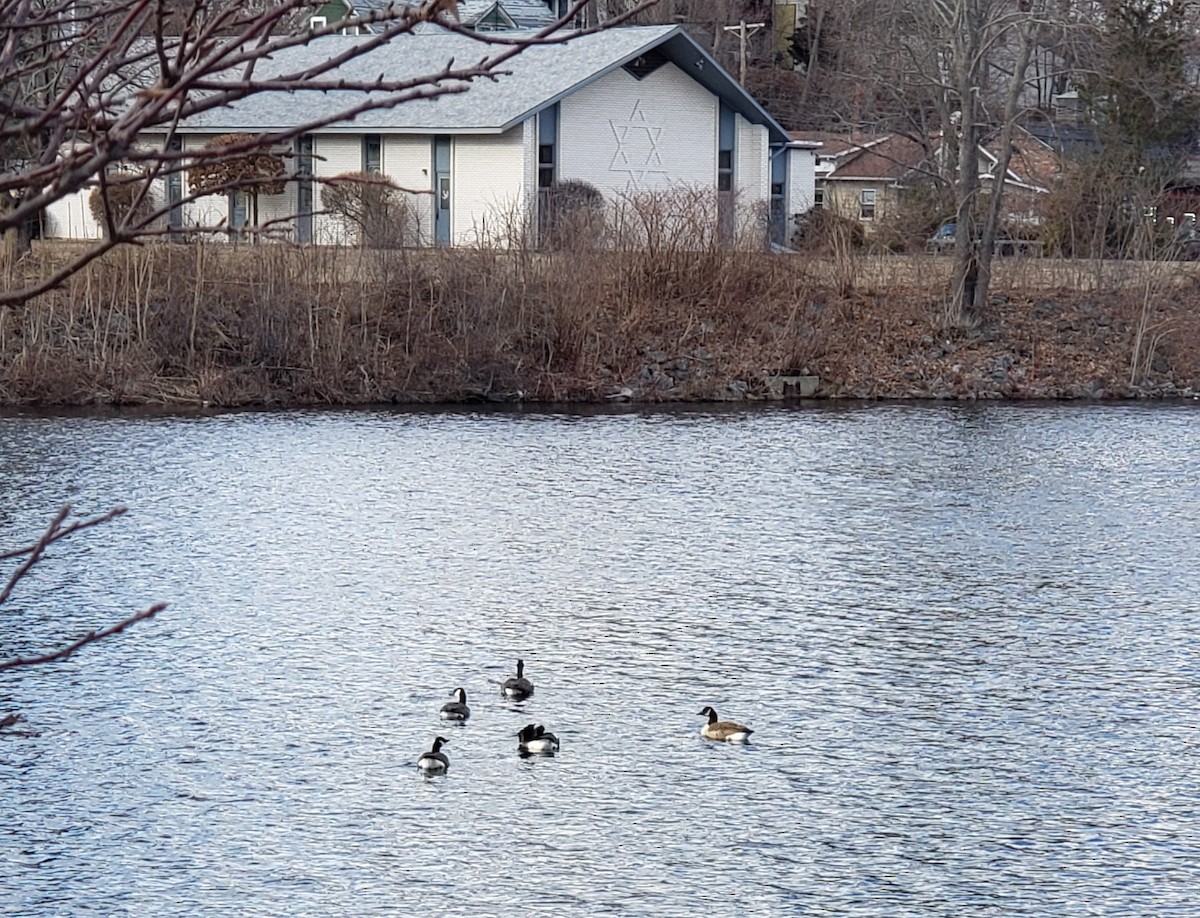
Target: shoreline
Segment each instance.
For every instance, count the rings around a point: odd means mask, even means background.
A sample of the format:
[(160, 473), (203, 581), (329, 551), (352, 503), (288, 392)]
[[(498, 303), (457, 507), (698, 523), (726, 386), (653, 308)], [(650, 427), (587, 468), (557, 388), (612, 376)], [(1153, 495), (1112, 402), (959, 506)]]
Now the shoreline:
[[(1061, 285), (1083, 269), (1045, 259), (1012, 259), (994, 286), (988, 314), (970, 324), (947, 314), (941, 288), (945, 260), (932, 256), (836, 259), (739, 251), (516, 253), (491, 250), (389, 251), (162, 245), (112, 252), (57, 290), (14, 310), (0, 310), (0, 408), (155, 408), (168, 411), (383, 406), (528, 405), (532, 406), (687, 405), (795, 401), (1105, 401), (1188, 400), (1200, 397), (1200, 310), (1192, 308), (1200, 280), (1171, 263), (1098, 264), (1091, 273), (1105, 280), (1079, 290)], [(64, 253), (42, 245), (33, 253), (38, 271)]]

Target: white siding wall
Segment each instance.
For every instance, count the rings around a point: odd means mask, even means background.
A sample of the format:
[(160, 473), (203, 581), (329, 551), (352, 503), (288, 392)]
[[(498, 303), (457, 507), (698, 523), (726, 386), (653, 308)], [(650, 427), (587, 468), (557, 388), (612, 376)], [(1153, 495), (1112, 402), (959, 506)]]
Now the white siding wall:
[[(318, 178), (329, 178), (343, 174), (361, 172), (363, 168), (362, 153), (362, 135), (318, 134), (313, 136), (313, 175)], [(320, 215), (313, 218), (313, 242), (317, 244), (347, 244), (353, 240), (342, 221), (333, 215)], [(321, 182), (314, 182), (313, 203), (314, 210), (321, 210)], [(295, 185), (290, 183), (286, 194), (279, 197), (291, 199), (280, 204), (290, 204), (293, 214), (295, 209)], [(260, 215), (264, 211), (260, 202)]]
[(406, 192), (405, 199), (416, 211), (416, 228), (420, 244), (432, 244), (434, 230), (433, 207), (433, 138), (428, 135), (394, 135), (383, 137), (383, 171), (392, 181)]
[(88, 198), (91, 192), (89, 187), (60, 199), (48, 206), (45, 213), (44, 228), (44, 235), (48, 238), (81, 239), (98, 239), (102, 234), (99, 224), (93, 219), (88, 206)]
[[(204, 196), (183, 206), (183, 229), (205, 228), (223, 225), (228, 215), (227, 197), (224, 193)], [(202, 149), (215, 135), (188, 135), (183, 138), (183, 147), (185, 151)], [(186, 198), (191, 193), (185, 174), (183, 189)], [(221, 234), (206, 234), (207, 238), (223, 239)]]
[[(95, 186), (91, 185), (47, 206), (44, 222), (44, 235), (48, 238), (81, 239), (100, 239), (104, 233), (102, 227), (92, 216), (88, 201)], [(152, 184), (150, 192), (150, 206), (156, 209), (166, 202), (166, 181), (158, 180)], [(142, 149), (160, 149), (165, 138), (161, 135), (146, 135), (137, 146)]]
[(621, 68), (561, 101), (558, 177), (562, 180), (577, 179), (593, 184), (610, 200), (619, 195), (682, 185), (715, 190), (718, 99), (672, 64), (663, 65), (640, 81)]
[(735, 119), (736, 125), (735, 170), (734, 177), (738, 193), (737, 201), (740, 214), (743, 220), (750, 219), (762, 208), (763, 202), (769, 200), (770, 186), (769, 146), (769, 135), (766, 127), (752, 124), (738, 114)]
[(526, 146), (523, 126), (518, 126), (500, 135), (456, 136), (453, 141), (451, 159), (451, 241), (457, 245), (504, 242), (523, 229), (527, 211), (524, 181)]
[(789, 159), (788, 172), (787, 213), (788, 217), (809, 211), (813, 205), (815, 189), (815, 151), (792, 148), (786, 152)]
[(523, 181), (528, 196), (532, 198), (537, 193), (538, 149), (538, 124), (537, 117), (526, 119), (523, 126)]

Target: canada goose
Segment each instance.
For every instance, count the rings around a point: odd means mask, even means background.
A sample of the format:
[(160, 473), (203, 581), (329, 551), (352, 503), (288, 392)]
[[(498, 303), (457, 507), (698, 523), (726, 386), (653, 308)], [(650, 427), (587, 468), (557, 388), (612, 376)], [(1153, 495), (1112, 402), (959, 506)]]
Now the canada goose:
[(544, 727), (529, 724), (517, 734), (519, 742), (518, 748), (521, 755), (552, 755), (559, 750), (559, 740), (554, 734), (545, 731)]
[(451, 693), (457, 701), (446, 703), (440, 710), (440, 716), (441, 720), (463, 723), (470, 717), (470, 710), (466, 703), (466, 691), (462, 688), (457, 688)]
[(421, 755), (417, 762), (418, 768), (426, 774), (443, 774), (448, 770), (449, 764), (447, 756), (440, 751), (441, 747), (449, 741), (439, 735), (433, 742), (431, 750)]
[(524, 665), (523, 660), (518, 659), (516, 665), (516, 677), (507, 679), (502, 685), (502, 694), (514, 700), (523, 700), (533, 694), (534, 690), (533, 684), (523, 676)]
[(747, 743), (750, 736), (754, 731), (742, 725), (727, 721), (719, 721), (717, 713), (711, 706), (707, 706), (698, 714), (708, 716), (708, 722), (702, 727), (700, 732), (701, 736), (709, 740), (733, 743)]

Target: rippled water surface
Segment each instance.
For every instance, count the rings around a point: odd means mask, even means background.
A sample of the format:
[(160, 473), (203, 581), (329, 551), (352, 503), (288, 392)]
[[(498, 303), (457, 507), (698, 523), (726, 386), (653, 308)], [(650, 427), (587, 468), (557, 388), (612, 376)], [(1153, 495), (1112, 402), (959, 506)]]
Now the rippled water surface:
[[(1200, 602), (1200, 415), (1193, 406), (886, 406), (603, 414), (408, 412), (240, 414), (200, 418), (0, 417), (0, 547), (30, 542), (64, 499), (88, 515), (125, 502), (128, 517), (59, 545), (0, 611), (0, 658), (47, 649), (161, 599), (172, 604), (161, 617), (54, 666), (0, 673), (0, 713), (23, 712), (22, 730), (0, 732), (0, 913), (8, 915), (707, 915), (984, 916), (1197, 915), (1200, 886)], [(748, 748), (704, 743), (697, 712), (706, 704), (756, 730)], [(530, 720), (549, 726), (563, 742), (556, 759), (520, 760), (514, 733)], [(497, 689), (520, 655), (537, 692), (523, 709), (502, 702)], [(448, 737), (449, 775), (422, 779), (413, 762), (438, 733)], [(474, 712), (468, 726), (442, 725), (436, 711), (461, 684)]]

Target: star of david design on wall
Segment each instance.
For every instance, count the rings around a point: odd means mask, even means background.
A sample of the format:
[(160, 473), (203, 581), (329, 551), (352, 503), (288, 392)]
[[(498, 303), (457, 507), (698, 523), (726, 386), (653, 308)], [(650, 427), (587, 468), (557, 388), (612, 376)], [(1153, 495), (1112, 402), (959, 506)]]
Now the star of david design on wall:
[(629, 117), (623, 121), (609, 119), (616, 144), (609, 171), (627, 175), (630, 184), (635, 187), (643, 185), (648, 175), (667, 175), (659, 150), (663, 129), (650, 124), (638, 101), (634, 105)]

